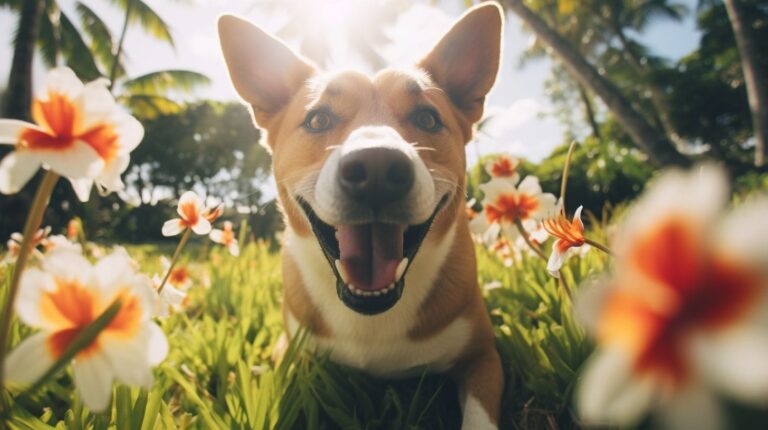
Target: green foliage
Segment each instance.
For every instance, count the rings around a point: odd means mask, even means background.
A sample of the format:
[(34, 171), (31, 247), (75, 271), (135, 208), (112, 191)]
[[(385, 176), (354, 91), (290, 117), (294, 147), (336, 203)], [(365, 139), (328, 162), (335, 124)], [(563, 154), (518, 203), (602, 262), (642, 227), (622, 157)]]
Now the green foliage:
[[(173, 428), (293, 429), (316, 428), (385, 429), (457, 429), (461, 419), (455, 386), (444, 375), (424, 375), (412, 379), (393, 381), (381, 380), (331, 362), (324, 356), (315, 356), (303, 350), (303, 334), (291, 341), (282, 361), (275, 365), (271, 357), (283, 330), (280, 307), (282, 274), (278, 257), (263, 241), (244, 246), (240, 258), (230, 257), (222, 246), (188, 248), (181, 263), (189, 266), (195, 280), (186, 309), (160, 322), (170, 341), (170, 355), (155, 372), (155, 383), (150, 391), (116, 385), (110, 412), (101, 415), (88, 412), (75, 395), (70, 369), (24, 402), (13, 405), (11, 424), (12, 428), (93, 428), (146, 429)], [(550, 428), (554, 421), (561, 428), (574, 428), (570, 412), (570, 399), (575, 375), (591, 348), (571, 314), (571, 306), (554, 279), (544, 273), (545, 262), (525, 257), (511, 269), (483, 250), (478, 250), (480, 284), (499, 282), (500, 288), (484, 289), (506, 371), (503, 428)], [(573, 259), (566, 271), (571, 282), (580, 282), (605, 267), (605, 257), (594, 251), (582, 260)], [(129, 247), (129, 251), (147, 274), (159, 269), (158, 254), (171, 251), (149, 246)], [(31, 333), (16, 321), (13, 326), (12, 344), (16, 344)]]

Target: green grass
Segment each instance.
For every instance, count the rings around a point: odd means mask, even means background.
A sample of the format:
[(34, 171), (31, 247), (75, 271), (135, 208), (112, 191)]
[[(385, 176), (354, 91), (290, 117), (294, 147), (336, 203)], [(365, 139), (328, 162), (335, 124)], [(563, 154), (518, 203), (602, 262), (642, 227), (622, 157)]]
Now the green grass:
[[(294, 339), (283, 361), (275, 367), (271, 359), (273, 348), (282, 332), (280, 259), (263, 244), (249, 243), (238, 258), (230, 257), (223, 248), (206, 245), (186, 249), (183, 263), (190, 266), (195, 281), (186, 310), (159, 322), (169, 337), (170, 355), (155, 371), (155, 385), (148, 391), (116, 385), (111, 412), (100, 414), (89, 413), (74, 393), (70, 370), (63, 372), (51, 383), (31, 397), (13, 404), (10, 421), (12, 429), (159, 429), (164, 428), (309, 429), (454, 429), (460, 426), (460, 413), (454, 385), (443, 375), (426, 375), (411, 380), (389, 381), (375, 379), (355, 370), (336, 365), (323, 356), (314, 356), (302, 350), (301, 338)], [(570, 399), (578, 369), (592, 349), (572, 315), (571, 305), (554, 279), (545, 273), (545, 263), (530, 256), (509, 268), (484, 249), (478, 249), (480, 285), (498, 281), (499, 288), (483, 289), (504, 363), (506, 383), (502, 422), (502, 428), (574, 428)], [(593, 250), (584, 259), (572, 258), (565, 274), (573, 286), (604, 269), (607, 259)], [(170, 255), (171, 249), (147, 245), (128, 248), (146, 274), (160, 271), (159, 254)], [(16, 321), (12, 330), (12, 344), (16, 344), (31, 331)]]

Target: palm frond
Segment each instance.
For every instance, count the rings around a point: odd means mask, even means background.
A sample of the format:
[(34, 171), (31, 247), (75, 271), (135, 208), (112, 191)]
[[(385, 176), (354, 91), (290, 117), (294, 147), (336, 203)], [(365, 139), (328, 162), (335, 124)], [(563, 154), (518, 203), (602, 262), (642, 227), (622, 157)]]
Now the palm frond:
[(111, 0), (111, 2), (119, 7), (124, 11), (127, 9), (130, 2), (130, 23), (140, 25), (147, 33), (160, 40), (168, 43), (175, 48), (175, 44), (168, 25), (149, 5), (142, 0)]
[(129, 80), (122, 84), (123, 89), (128, 93), (135, 94), (160, 95), (172, 91), (190, 92), (202, 86), (210, 85), (210, 79), (206, 76), (197, 72), (186, 70), (164, 70), (146, 74)]
[(125, 106), (136, 116), (143, 119), (153, 119), (159, 116), (175, 114), (179, 112), (183, 109), (183, 105), (167, 97), (154, 94), (123, 94), (116, 99)]
[(47, 67), (51, 68), (56, 66), (58, 62), (58, 58), (60, 50), (60, 39), (58, 35), (59, 30), (58, 9), (54, 4), (55, 10), (44, 10), (40, 17), (38, 34), (36, 43), (44, 63)]
[[(101, 18), (89, 7), (79, 1), (76, 4), (76, 10), (79, 16), (83, 31), (90, 37), (90, 47), (94, 55), (104, 70), (110, 69), (115, 60), (114, 51), (114, 38), (111, 31)], [(118, 64), (117, 77), (123, 76), (125, 72), (122, 61)]]
[(96, 79), (103, 76), (97, 65), (93, 54), (83, 38), (81, 33), (64, 12), (60, 12), (60, 29), (62, 53), (66, 60), (66, 64), (82, 79), (87, 81)]

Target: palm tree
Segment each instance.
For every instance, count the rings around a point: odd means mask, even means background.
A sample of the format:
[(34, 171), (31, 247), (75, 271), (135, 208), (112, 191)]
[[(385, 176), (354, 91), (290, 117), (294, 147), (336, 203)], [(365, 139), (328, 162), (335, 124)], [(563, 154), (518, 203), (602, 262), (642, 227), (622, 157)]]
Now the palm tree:
[(768, 74), (766, 70), (768, 64), (760, 64), (760, 59), (757, 51), (755, 39), (752, 34), (751, 18), (744, 2), (733, 0), (724, 0), (725, 5), (741, 57), (742, 69), (746, 86), (756, 143), (755, 154), (755, 166), (762, 167), (765, 163), (765, 153), (768, 142)]
[(579, 83), (598, 96), (621, 124), (638, 147), (648, 155), (651, 161), (660, 166), (671, 165), (688, 165), (691, 161), (679, 152), (668, 135), (664, 131), (647, 120), (643, 114), (619, 89), (616, 85), (600, 73), (569, 41), (556, 31), (520, 0), (505, 0), (503, 5), (514, 13), (525, 23), (541, 42), (550, 48), (552, 52)]
[(77, 0), (75, 7), (82, 30), (77, 27), (69, 16), (61, 10), (56, 0), (0, 0), (0, 6), (8, 6), (21, 12), (14, 53), (14, 66), (19, 62), (19, 67), (12, 67), (6, 97), (7, 103), (5, 115), (9, 117), (23, 118), (29, 115), (31, 101), (32, 59), (36, 42), (46, 66), (53, 67), (63, 63), (72, 68), (80, 78), (87, 81), (106, 76), (114, 85), (120, 81), (122, 90), (118, 95), (138, 115), (177, 112), (181, 105), (164, 95), (168, 90), (189, 91), (208, 82), (208, 78), (199, 73), (182, 70), (173, 70), (151, 73), (138, 78), (138, 82), (132, 85), (131, 80), (126, 78), (123, 46), (127, 29), (130, 25), (137, 25), (157, 39), (173, 46), (174, 42), (168, 24), (143, 0), (108, 0), (123, 11), (125, 16), (120, 39), (116, 42), (107, 24), (85, 3)]

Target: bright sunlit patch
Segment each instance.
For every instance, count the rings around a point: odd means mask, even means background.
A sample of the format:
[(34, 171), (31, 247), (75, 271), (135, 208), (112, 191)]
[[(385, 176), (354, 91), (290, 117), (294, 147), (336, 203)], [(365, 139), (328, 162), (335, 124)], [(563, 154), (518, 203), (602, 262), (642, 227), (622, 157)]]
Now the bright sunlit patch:
[(675, 423), (665, 422), (666, 413), (661, 413), (662, 424), (667, 428), (680, 427), (681, 419), (691, 424), (684, 428), (696, 428), (697, 412), (706, 409), (716, 415), (718, 411), (712, 392), (720, 392), (742, 400), (763, 404), (768, 400), (768, 363), (764, 358), (768, 350), (768, 258), (764, 243), (768, 230), (763, 221), (768, 215), (768, 202), (748, 203), (724, 217), (726, 177), (722, 171), (706, 166), (690, 174), (669, 173), (661, 177), (630, 213), (617, 240), (616, 271), (601, 294), (593, 294), (594, 303), (586, 299), (582, 314), (586, 320), (592, 319), (599, 352), (588, 362), (579, 390), (579, 405), (582, 416), (588, 423), (609, 423), (627, 425), (637, 421), (648, 409), (675, 410)]

